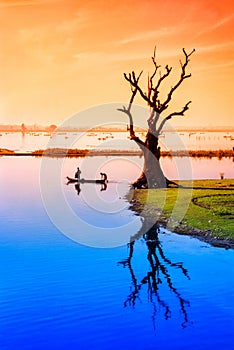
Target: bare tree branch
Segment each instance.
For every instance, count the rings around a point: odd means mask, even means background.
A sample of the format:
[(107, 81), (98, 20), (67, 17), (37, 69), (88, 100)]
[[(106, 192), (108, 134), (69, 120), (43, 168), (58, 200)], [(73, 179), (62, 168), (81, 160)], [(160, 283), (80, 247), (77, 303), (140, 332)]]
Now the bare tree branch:
[(159, 118), (159, 113), (153, 109), (152, 110), (150, 114), (150, 116), (147, 121), (148, 123), (148, 129), (151, 134), (155, 134), (156, 136), (156, 125)]
[(133, 124), (133, 120), (132, 115), (129, 109), (126, 109), (126, 108), (124, 105), (122, 109), (121, 108), (117, 109), (117, 110), (122, 112), (128, 115), (129, 119), (130, 129), (129, 127), (130, 135), (131, 138), (135, 136), (134, 128)]
[(156, 111), (152, 124), (152, 130), (155, 135), (156, 133), (156, 126), (160, 116), (161, 115), (157, 112)]
[(183, 47), (183, 52), (185, 56), (185, 61), (182, 65), (182, 61), (181, 64), (181, 75), (179, 80), (171, 89), (166, 100), (162, 104), (159, 110), (160, 114), (161, 113), (168, 107), (168, 104), (171, 100), (172, 96), (174, 92), (181, 84), (184, 80), (192, 76), (189, 74), (186, 75), (186, 68), (189, 62), (189, 58), (195, 51), (195, 49), (194, 49), (189, 53), (186, 52), (184, 48)]
[[(142, 98), (152, 107), (154, 106), (152, 104), (146, 93), (145, 94), (139, 86), (138, 83), (139, 79), (136, 79), (134, 70), (133, 72), (128, 74), (128, 77), (126, 73), (124, 73), (124, 75), (125, 79), (130, 83), (132, 87), (136, 88), (139, 92)], [(140, 77), (143, 71), (142, 70), (139, 76)]]
[(186, 111), (190, 108), (188, 107), (191, 102), (190, 100), (183, 108), (181, 111), (177, 112), (173, 112), (167, 116), (167, 117), (163, 119), (157, 131), (158, 135), (160, 133), (164, 126), (167, 120), (171, 119), (174, 116), (183, 116), (185, 112)]
[[(122, 109), (116, 109), (128, 115), (129, 119), (129, 125), (130, 138), (136, 142), (138, 142), (137, 143), (141, 149), (143, 149), (144, 143), (139, 137), (135, 136), (134, 128), (133, 119), (131, 112), (132, 103), (133, 103), (135, 97), (138, 90), (137, 86), (135, 86), (133, 90), (132, 88), (132, 96), (131, 96), (129, 104), (127, 109), (124, 105)], [(137, 85), (143, 71), (141, 71), (141, 72), (136, 79), (134, 71), (133, 73), (133, 77), (134, 81), (136, 84)], [(133, 85), (130, 82), (131, 86)]]
[(130, 129), (129, 127), (130, 135), (130, 139), (135, 141), (142, 150), (144, 150), (145, 146), (145, 144), (140, 138), (136, 136), (134, 130), (132, 114), (131, 114), (130, 110), (126, 109), (126, 108), (124, 105), (122, 109), (121, 108), (117, 109), (117, 110), (122, 112), (128, 115), (130, 124)]
[(149, 118), (147, 120), (148, 126), (150, 127), (154, 118), (155, 114), (155, 110), (153, 109), (152, 108)]
[(172, 67), (168, 68), (170, 67), (167, 65), (165, 66), (166, 72), (161, 76), (160, 77), (157, 84), (154, 89), (154, 93), (153, 97), (152, 102), (155, 106), (158, 111), (159, 111), (161, 106), (159, 101), (157, 101), (159, 92), (158, 88), (159, 90), (160, 85), (164, 79), (168, 76), (169, 76), (170, 72), (172, 71)]
[(157, 71), (160, 67), (160, 65), (157, 65), (156, 60), (156, 47), (155, 45), (154, 52), (154, 53), (152, 57), (152, 60), (155, 68), (153, 73), (152, 74), (149, 80), (148, 93), (148, 97), (149, 101), (151, 98), (151, 94), (153, 90), (154, 92), (153, 81), (153, 80), (157, 72)]

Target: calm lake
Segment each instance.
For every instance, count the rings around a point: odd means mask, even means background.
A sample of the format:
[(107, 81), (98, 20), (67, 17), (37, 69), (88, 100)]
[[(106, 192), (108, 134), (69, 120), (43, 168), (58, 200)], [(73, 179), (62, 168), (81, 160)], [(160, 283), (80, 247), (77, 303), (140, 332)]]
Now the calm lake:
[[(140, 171), (142, 159), (138, 157), (93, 157), (70, 159), (44, 159), (29, 157), (1, 157), (0, 189), (1, 193), (0, 215), (1, 219), (0, 256), (1, 283), (0, 288), (0, 349), (154, 349), (233, 349), (234, 335), (234, 273), (232, 267), (234, 263), (234, 251), (217, 248), (193, 238), (173, 234), (162, 228), (153, 228), (129, 245), (130, 239), (142, 229), (143, 219), (133, 213), (125, 196), (129, 191), (129, 183), (136, 178)], [(232, 178), (232, 159), (192, 160), (187, 159), (174, 161), (164, 157), (163, 166), (169, 178), (192, 178), (219, 178), (220, 169)], [(98, 176), (100, 171), (107, 171), (110, 181), (105, 189), (95, 184), (81, 184), (79, 188), (73, 184), (67, 185), (66, 176), (72, 176), (77, 166), (81, 167), (82, 177), (91, 178)]]
[[(50, 141), (50, 147), (57, 147), (87, 149), (95, 148), (110, 149), (124, 149), (135, 150), (139, 148), (135, 143), (129, 140), (127, 132), (57, 132), (53, 134), (40, 132), (28, 132), (24, 134), (20, 132), (2, 132), (0, 135), (0, 140), (1, 148), (6, 148), (17, 151), (33, 151), (39, 149), (45, 149)], [(227, 150), (231, 150), (234, 146), (234, 132), (213, 131), (197, 132), (190, 132), (166, 132), (160, 135), (159, 139), (162, 150), (218, 150), (222, 149)], [(145, 133), (143, 132), (139, 132), (136, 134), (140, 137), (144, 137)]]

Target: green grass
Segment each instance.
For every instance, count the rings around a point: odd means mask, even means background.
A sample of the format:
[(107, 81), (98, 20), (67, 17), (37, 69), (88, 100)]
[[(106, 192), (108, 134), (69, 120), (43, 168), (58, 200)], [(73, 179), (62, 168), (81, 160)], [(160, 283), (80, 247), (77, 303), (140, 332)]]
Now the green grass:
[(134, 191), (134, 196), (132, 200), (133, 208), (140, 212), (142, 216), (155, 220), (166, 223), (167, 227), (177, 232), (194, 234), (199, 231), (203, 231), (205, 236), (208, 232), (213, 238), (228, 239), (234, 239), (234, 179), (228, 180), (198, 180), (193, 182), (183, 181), (179, 183), (184, 188), (155, 189), (147, 190), (138, 190)]

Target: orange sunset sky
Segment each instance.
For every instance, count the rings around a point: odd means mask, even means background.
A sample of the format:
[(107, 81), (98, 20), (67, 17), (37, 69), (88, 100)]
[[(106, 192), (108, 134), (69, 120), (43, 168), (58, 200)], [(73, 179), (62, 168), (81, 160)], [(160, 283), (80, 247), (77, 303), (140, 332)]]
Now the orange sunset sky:
[[(182, 49), (184, 47), (189, 51), (195, 48), (196, 52), (192, 55), (188, 71), (193, 74), (175, 94), (175, 108), (180, 109), (187, 101), (193, 100), (186, 117), (173, 119), (173, 124), (179, 126), (232, 126), (234, 106), (234, 0), (166, 0), (160, 1), (120, 0), (116, 1), (88, 0), (84, 1), (76, 0), (1, 0), (0, 8), (0, 124), (7, 124), (58, 124), (79, 111), (99, 104), (116, 102), (127, 103), (130, 95), (129, 84), (123, 79), (123, 72), (144, 70), (142, 81), (147, 91), (147, 76), (153, 67), (150, 58), (156, 44), (158, 61), (163, 68), (167, 63), (175, 68), (173, 78), (178, 78), (179, 60), (183, 58)], [(136, 102), (146, 106), (139, 98)]]

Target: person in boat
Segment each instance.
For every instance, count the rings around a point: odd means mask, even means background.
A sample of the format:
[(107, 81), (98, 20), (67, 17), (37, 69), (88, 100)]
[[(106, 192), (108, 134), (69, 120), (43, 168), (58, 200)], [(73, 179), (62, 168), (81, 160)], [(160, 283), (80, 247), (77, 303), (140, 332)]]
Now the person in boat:
[(76, 173), (75, 174), (75, 178), (78, 180), (80, 180), (80, 176), (81, 172), (78, 166)]
[(106, 181), (107, 181), (107, 174), (106, 173), (102, 173), (101, 171), (100, 176), (101, 174), (101, 180)]

